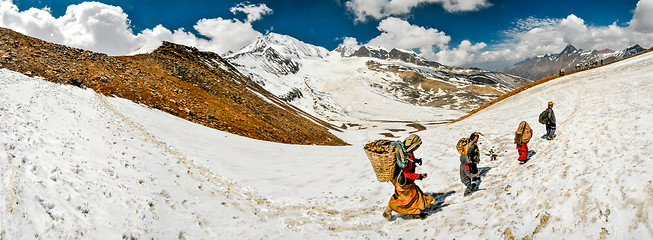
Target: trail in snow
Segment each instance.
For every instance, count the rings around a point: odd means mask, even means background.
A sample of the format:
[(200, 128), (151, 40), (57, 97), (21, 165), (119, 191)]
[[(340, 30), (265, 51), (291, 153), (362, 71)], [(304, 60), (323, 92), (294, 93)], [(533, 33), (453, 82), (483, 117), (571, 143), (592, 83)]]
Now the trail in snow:
[[(58, 85), (3, 70), (0, 108), (3, 118), (0, 128), (4, 134), (0, 140), (5, 149), (0, 155), (4, 195), (0, 236), (11, 239), (36, 237), (51, 238), (59, 237), (70, 238), (88, 236), (138, 237), (149, 236), (181, 236), (195, 238), (225, 234), (235, 236), (245, 234), (252, 229), (264, 228), (258, 232), (271, 233), (271, 237), (292, 236), (308, 225), (320, 228), (347, 230), (374, 230), (379, 228), (354, 220), (363, 212), (373, 213), (376, 207), (358, 207), (343, 210), (332, 204), (313, 204), (310, 199), (306, 202), (287, 203), (273, 200), (218, 174), (189, 158), (119, 112), (106, 98), (91, 91)], [(253, 222), (257, 222), (256, 227), (244, 228), (237, 226)], [(201, 125), (184, 123), (205, 130)], [(286, 230), (278, 231), (279, 226), (288, 226)], [(131, 107), (143, 108), (130, 102)], [(232, 226), (225, 231), (223, 226)], [(159, 112), (160, 116), (169, 117)], [(212, 130), (221, 135), (228, 135)]]
[[(222, 194), (228, 198), (231, 206), (242, 212), (253, 212), (256, 216), (262, 220), (266, 220), (270, 218), (288, 217), (292, 219), (287, 222), (292, 229), (299, 230), (297, 227), (312, 223), (320, 225), (325, 228), (337, 228), (340, 230), (374, 230), (373, 226), (366, 224), (349, 223), (346, 225), (341, 223), (338, 227), (329, 223), (338, 220), (345, 222), (365, 212), (371, 213), (376, 209), (370, 207), (353, 209), (339, 210), (334, 209), (334, 206), (325, 205), (303, 204), (290, 204), (276, 203), (248, 189), (242, 187), (232, 181), (218, 175), (211, 170), (190, 160), (177, 150), (172, 148), (123, 115), (118, 111), (99, 94), (98, 97), (104, 106), (125, 122), (129, 123), (132, 127), (143, 135), (148, 140), (178, 159), (177, 163), (182, 165), (189, 170), (186, 172), (193, 176), (197, 181), (219, 187), (222, 191)], [(306, 213), (311, 217), (301, 217)]]

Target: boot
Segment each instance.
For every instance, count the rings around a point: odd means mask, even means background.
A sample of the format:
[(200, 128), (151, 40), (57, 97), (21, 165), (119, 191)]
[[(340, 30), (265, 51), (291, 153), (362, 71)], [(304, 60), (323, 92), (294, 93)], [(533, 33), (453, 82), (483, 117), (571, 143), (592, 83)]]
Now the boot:
[(426, 208), (428, 208), (432, 207), (435, 203), (435, 199), (433, 197), (427, 204), (428, 207)]
[(383, 217), (387, 219), (390, 219), (392, 215), (392, 211), (394, 211), (388, 206), (383, 213)]
[(467, 187), (464, 193), (464, 196), (468, 196), (471, 195), (472, 191), (473, 193), (476, 187), (476, 183), (474, 182), (472, 183), (468, 186)]

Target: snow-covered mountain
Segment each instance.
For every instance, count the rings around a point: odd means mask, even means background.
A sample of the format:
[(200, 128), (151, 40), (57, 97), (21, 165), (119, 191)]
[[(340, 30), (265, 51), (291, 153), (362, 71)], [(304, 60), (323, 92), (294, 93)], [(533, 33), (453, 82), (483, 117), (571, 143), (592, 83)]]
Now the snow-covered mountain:
[[(653, 104), (653, 53), (647, 53), (617, 63), (558, 78), (524, 91), (457, 123), (438, 125), (418, 133), (425, 142), (415, 154), (425, 160), (416, 170), (430, 175), (417, 183), (424, 192), (438, 200), (424, 221), (397, 216), (388, 222), (381, 214), (394, 190), (392, 185), (378, 182), (362, 149), (365, 143), (381, 137), (385, 123), (373, 122), (378, 128), (350, 129), (335, 134), (353, 145), (335, 147), (281, 144), (251, 139), (206, 127), (124, 99), (103, 96), (91, 90), (47, 81), (0, 68), (0, 199), (0, 239), (398, 239), (653, 239), (653, 217)], [(459, 163), (455, 143), (473, 131), (485, 133), (480, 141), (482, 182), (479, 191), (465, 198), (458, 171)], [(513, 133), (522, 119), (532, 124), (535, 138), (528, 145), (536, 153), (526, 165), (518, 165)], [(554, 101), (558, 123), (557, 138), (552, 141), (543, 140), (544, 126), (537, 124), (537, 117), (548, 101)], [(336, 100), (359, 102), (357, 94), (345, 94), (339, 85), (330, 82)], [(395, 103), (390, 102), (378, 114), (395, 115)], [(405, 128), (392, 131), (401, 138), (406, 137), (412, 130)], [(408, 112), (408, 117), (419, 117), (418, 112)], [(358, 64), (357, 58), (348, 58), (349, 63)], [(350, 68), (330, 70), (348, 73)], [(423, 110), (406, 108), (400, 111)]]
[(329, 55), (329, 51), (325, 48), (307, 44), (291, 37), (274, 33), (269, 33), (264, 36), (259, 38), (253, 43), (245, 47), (236, 53), (236, 55), (245, 53), (258, 52), (263, 52), (269, 48), (271, 48), (279, 52), (282, 56), (290, 58), (294, 60), (308, 58), (323, 58)]
[[(524, 79), (505, 74), (473, 69), (447, 67), (435, 62), (428, 61), (409, 51), (394, 49), (390, 51), (361, 47), (355, 51), (350, 47), (341, 46), (336, 50), (330, 52), (323, 48), (304, 43), (292, 37), (270, 33), (233, 55), (227, 57), (227, 60), (269, 91), (310, 113), (319, 115), (331, 121), (344, 122), (356, 122), (360, 120), (405, 120), (410, 118), (425, 120), (445, 120), (454, 118), (506, 92), (529, 82)], [(385, 108), (377, 105), (391, 105), (395, 109), (420, 108), (422, 113), (417, 116), (408, 116), (404, 114), (389, 115), (377, 110)], [(347, 101), (352, 99), (352, 94), (357, 101), (352, 102)]]
[[(361, 46), (360, 48), (351, 54), (345, 56), (354, 57), (369, 57), (383, 59), (400, 60), (404, 62), (411, 63), (418, 65), (435, 68), (447, 68), (444, 66), (436, 62), (432, 61), (428, 61), (411, 51), (407, 50), (393, 48), (392, 50), (388, 51), (382, 48), (377, 49), (364, 46)], [(337, 49), (334, 51), (338, 51)]]
[(503, 70), (503, 72), (519, 76), (530, 79), (536, 80), (559, 73), (561, 69), (568, 71), (607, 63), (637, 54), (645, 49), (636, 44), (633, 46), (620, 51), (614, 51), (609, 49), (599, 50), (580, 50), (571, 45), (567, 45), (563, 51), (558, 54), (549, 54), (527, 59)]

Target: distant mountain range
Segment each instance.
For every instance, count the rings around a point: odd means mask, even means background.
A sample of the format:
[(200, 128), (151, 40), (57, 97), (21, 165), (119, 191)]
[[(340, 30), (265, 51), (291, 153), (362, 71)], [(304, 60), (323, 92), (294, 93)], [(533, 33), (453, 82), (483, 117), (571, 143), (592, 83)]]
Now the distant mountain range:
[(567, 45), (563, 51), (558, 54), (549, 54), (528, 59), (525, 60), (503, 70), (502, 72), (522, 77), (533, 80), (537, 80), (551, 75), (558, 74), (561, 69), (568, 70), (585, 67), (593, 61), (599, 64), (604, 64), (633, 55), (646, 50), (638, 45), (633, 46), (620, 51), (614, 51), (609, 49), (599, 50), (580, 50), (571, 45)]
[[(289, 36), (270, 33), (260, 38), (249, 46), (226, 58), (233, 65), (269, 91), (310, 113), (319, 115), (331, 121), (369, 120), (375, 118), (370, 109), (356, 105), (351, 99), (360, 98), (372, 99), (376, 96), (385, 96), (383, 101), (406, 103), (413, 105), (431, 107), (443, 110), (468, 111), (506, 92), (530, 82), (529, 80), (507, 74), (471, 68), (458, 68), (445, 66), (439, 63), (427, 60), (410, 51), (397, 49), (388, 50), (365, 47), (354, 48), (341, 46), (332, 51), (305, 43)], [(360, 87), (366, 90), (349, 93), (347, 89), (354, 89)]]

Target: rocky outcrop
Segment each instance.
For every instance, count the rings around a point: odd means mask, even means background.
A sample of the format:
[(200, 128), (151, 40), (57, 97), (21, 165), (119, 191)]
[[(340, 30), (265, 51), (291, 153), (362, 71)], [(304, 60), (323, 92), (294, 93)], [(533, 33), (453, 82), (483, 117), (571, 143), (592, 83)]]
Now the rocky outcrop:
[(381, 59), (385, 59), (389, 58), (389, 53), (386, 51), (382, 49), (371, 49), (364, 46), (362, 46), (352, 54), (351, 53), (350, 57), (369, 57)]
[(439, 63), (434, 61), (428, 61), (420, 57), (416, 54), (411, 52), (402, 51), (397, 49), (392, 49), (388, 54), (388, 59), (398, 60), (418, 65), (423, 66), (434, 68), (438, 68), (444, 66)]

